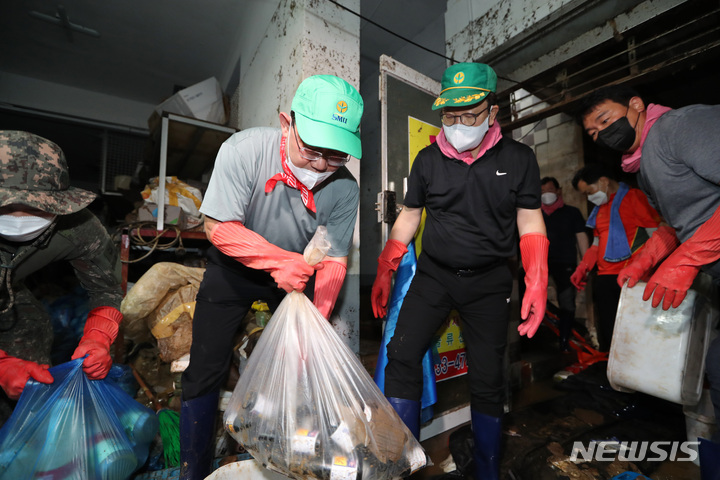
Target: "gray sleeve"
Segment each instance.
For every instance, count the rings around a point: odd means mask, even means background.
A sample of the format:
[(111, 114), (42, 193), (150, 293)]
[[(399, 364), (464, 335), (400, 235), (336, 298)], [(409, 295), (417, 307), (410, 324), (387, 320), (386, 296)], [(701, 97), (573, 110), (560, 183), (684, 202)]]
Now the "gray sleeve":
[[(683, 113), (682, 117), (678, 116), (677, 121), (669, 122), (663, 122), (664, 129), (664, 143), (670, 158), (675, 159), (689, 167), (695, 174), (716, 185), (720, 183), (720, 137), (718, 133), (720, 129), (720, 106), (694, 105), (681, 110)], [(676, 117), (669, 117), (669, 121)]]
[(209, 184), (201, 205), (200, 212), (214, 219), (221, 221), (235, 221), (246, 222), (246, 210), (250, 200), (253, 188), (254, 170), (256, 163), (254, 156), (254, 150), (248, 141), (233, 142), (229, 140), (222, 144), (216, 158)]
[(328, 236), (332, 246), (327, 255), (340, 257), (348, 255), (351, 248), (359, 203), (359, 188), (356, 182), (348, 182), (351, 186), (347, 190), (347, 195), (338, 201), (327, 222)]

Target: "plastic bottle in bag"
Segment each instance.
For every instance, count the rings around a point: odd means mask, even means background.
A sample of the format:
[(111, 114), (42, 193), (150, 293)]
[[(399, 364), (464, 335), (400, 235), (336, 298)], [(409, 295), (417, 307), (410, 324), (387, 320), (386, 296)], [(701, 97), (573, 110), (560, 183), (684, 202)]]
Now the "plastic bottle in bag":
[(270, 406), (263, 395), (253, 391), (248, 394), (245, 400), (242, 404), (244, 415), (238, 416), (237, 412), (229, 412), (226, 419), (225, 424), (226, 429), (231, 433), (239, 434), (248, 429), (255, 423), (267, 415), (270, 411)]
[(300, 428), (295, 431), (290, 443), (292, 453), (307, 456), (319, 456), (322, 449), (322, 445), (319, 430), (309, 430), (304, 428)]
[(150, 410), (145, 408), (128, 409), (120, 415), (119, 419), (126, 433), (129, 440), (138, 465), (144, 464), (149, 454), (149, 446), (158, 432), (159, 425), (159, 421), (156, 414)]
[(85, 447), (62, 441), (68, 429), (76, 428), (68, 423), (68, 415), (79, 406), (71, 397), (60, 397), (54, 403), (50, 412), (50, 418), (55, 419), (53, 423), (49, 424), (45, 436), (45, 441), (43, 447), (44, 454), (40, 455), (36, 470), (41, 478), (61, 479), (72, 478), (81, 478), (83, 472), (81, 462), (76, 458), (78, 455), (77, 448)]
[(314, 478), (322, 480), (361, 480), (363, 477), (362, 462), (358, 461), (358, 457), (354, 455), (346, 456), (340, 455), (336, 455), (327, 463), (317, 464), (310, 468), (310, 472)]
[(126, 445), (120, 444), (114, 439), (103, 438), (96, 442), (94, 446), (94, 455), (96, 460), (97, 470), (96, 468), (97, 478), (104, 480), (114, 480), (127, 478), (134, 470), (137, 465), (137, 459), (133, 451), (129, 449)]
[(158, 422), (155, 414), (150, 411), (137, 409), (126, 411), (120, 416), (120, 420), (131, 442), (136, 443), (143, 443), (152, 441), (158, 429)]

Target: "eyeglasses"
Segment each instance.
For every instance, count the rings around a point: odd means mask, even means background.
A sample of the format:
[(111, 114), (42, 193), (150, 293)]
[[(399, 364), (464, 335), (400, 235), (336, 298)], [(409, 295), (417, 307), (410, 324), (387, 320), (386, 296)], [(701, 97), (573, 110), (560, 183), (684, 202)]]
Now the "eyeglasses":
[(441, 113), (440, 115), (442, 123), (447, 126), (451, 126), (455, 124), (457, 118), (460, 118), (462, 124), (466, 126), (474, 126), (477, 121), (477, 117), (489, 109), (487, 107), (480, 112), (475, 114), (471, 113), (465, 113), (458, 115), (447, 113)]
[(334, 167), (340, 167), (345, 165), (350, 160), (350, 155), (341, 156), (335, 155), (326, 155), (318, 151), (310, 149), (301, 145), (301, 143), (297, 133), (296, 125), (292, 124), (291, 127), (293, 129), (295, 138), (298, 146), (301, 157), (311, 162), (314, 162), (324, 158), (329, 166)]

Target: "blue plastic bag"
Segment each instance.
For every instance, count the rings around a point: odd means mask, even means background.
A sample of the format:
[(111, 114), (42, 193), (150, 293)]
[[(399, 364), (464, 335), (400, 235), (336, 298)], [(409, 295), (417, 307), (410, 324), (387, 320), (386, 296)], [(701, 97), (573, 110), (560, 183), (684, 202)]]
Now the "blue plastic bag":
[(48, 385), (29, 380), (12, 415), (0, 431), (0, 480), (47, 479), (79, 479), (125, 480), (146, 461), (150, 444), (158, 431), (158, 421), (154, 412), (133, 399), (112, 380), (89, 380), (82, 370), (82, 358), (50, 368), (55, 381)]

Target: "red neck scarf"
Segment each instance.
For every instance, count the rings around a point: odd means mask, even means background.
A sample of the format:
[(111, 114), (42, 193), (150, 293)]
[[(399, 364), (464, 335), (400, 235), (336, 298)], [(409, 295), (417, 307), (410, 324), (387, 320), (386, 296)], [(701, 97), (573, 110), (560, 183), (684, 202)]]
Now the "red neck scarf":
[(550, 205), (546, 205), (541, 202), (541, 208), (544, 213), (549, 216), (558, 209), (564, 206), (564, 201), (561, 193), (557, 193), (557, 199), (554, 203)]
[(284, 135), (281, 139), (280, 147), (281, 163), (283, 168), (283, 172), (275, 174), (266, 182), (265, 189), (265, 193), (270, 193), (275, 187), (278, 181), (280, 181), (291, 187), (300, 191), (303, 204), (310, 210), (315, 213), (316, 209), (313, 194), (305, 185), (298, 181), (296, 177), (293, 174), (286, 162), (289, 161), (286, 154), (286, 138)]

